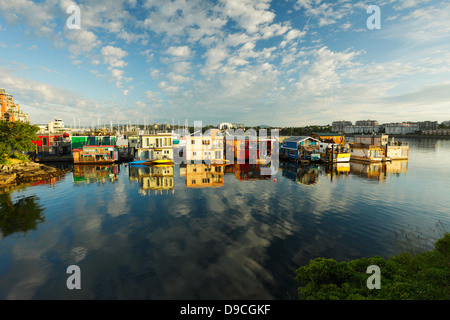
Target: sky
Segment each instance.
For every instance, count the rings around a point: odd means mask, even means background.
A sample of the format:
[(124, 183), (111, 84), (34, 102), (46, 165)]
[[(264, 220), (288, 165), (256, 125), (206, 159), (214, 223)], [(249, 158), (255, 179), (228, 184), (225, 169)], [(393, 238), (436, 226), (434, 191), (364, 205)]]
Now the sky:
[[(107, 124), (145, 124), (160, 123), (193, 125), (194, 121), (215, 125), (222, 122), (243, 123), (247, 126), (267, 125), (283, 127), (330, 124), (334, 121), (377, 120), (381, 123), (430, 120), (442, 122), (450, 119), (450, 2), (427, 0), (329, 1), (313, 0), (99, 0), (0, 0), (0, 88), (5, 88), (34, 124), (44, 124), (61, 117), (67, 126)], [(379, 7), (380, 29), (368, 28), (377, 19), (376, 12), (367, 10), (371, 4)], [(80, 14), (80, 29), (73, 29), (75, 11), (66, 10), (76, 4)]]

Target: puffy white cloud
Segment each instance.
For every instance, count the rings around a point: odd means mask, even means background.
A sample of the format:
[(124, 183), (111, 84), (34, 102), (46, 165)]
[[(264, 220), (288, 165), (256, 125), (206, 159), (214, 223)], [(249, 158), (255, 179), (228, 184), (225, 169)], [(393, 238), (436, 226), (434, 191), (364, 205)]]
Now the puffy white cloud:
[(102, 53), (104, 63), (110, 65), (111, 67), (118, 68), (122, 68), (124, 67), (128, 64), (122, 60), (128, 53), (123, 50), (120, 48), (108, 45), (108, 46), (103, 47), (101, 50), (101, 55)]
[(166, 51), (166, 53), (175, 57), (186, 59), (190, 57), (191, 53), (191, 51), (189, 47), (187, 46), (180, 46), (176, 47), (174, 46), (170, 46)]

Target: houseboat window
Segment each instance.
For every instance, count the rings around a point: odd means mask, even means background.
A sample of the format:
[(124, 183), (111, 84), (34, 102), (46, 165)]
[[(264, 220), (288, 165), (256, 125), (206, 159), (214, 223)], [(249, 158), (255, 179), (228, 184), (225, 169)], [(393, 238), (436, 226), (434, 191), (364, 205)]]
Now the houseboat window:
[(195, 140), (191, 140), (191, 144), (195, 144)]
[(88, 141), (89, 145), (96, 145), (96, 138), (94, 137), (88, 137)]

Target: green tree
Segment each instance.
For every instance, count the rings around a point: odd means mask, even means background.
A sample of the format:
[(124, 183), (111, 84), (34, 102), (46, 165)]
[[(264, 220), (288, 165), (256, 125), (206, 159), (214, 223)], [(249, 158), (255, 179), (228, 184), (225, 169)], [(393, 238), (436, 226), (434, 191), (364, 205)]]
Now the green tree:
[(14, 122), (0, 121), (0, 160), (3, 160), (9, 156), (16, 151), (20, 152), (25, 151), (30, 151), (35, 149), (35, 145), (31, 142), (38, 140), (37, 134), (39, 127), (25, 123), (19, 122)]

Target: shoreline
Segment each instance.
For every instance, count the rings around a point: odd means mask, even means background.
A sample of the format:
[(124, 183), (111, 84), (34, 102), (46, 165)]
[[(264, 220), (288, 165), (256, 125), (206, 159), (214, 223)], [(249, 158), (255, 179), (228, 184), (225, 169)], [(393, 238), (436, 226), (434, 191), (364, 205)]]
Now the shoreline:
[(30, 183), (34, 183), (43, 181), (62, 176), (69, 172), (71, 170), (64, 169), (60, 169), (45, 165), (45, 164), (33, 162), (27, 162), (25, 163), (21, 163), (9, 165), (0, 165), (0, 192), (7, 191), (6, 189), (15, 188)]

